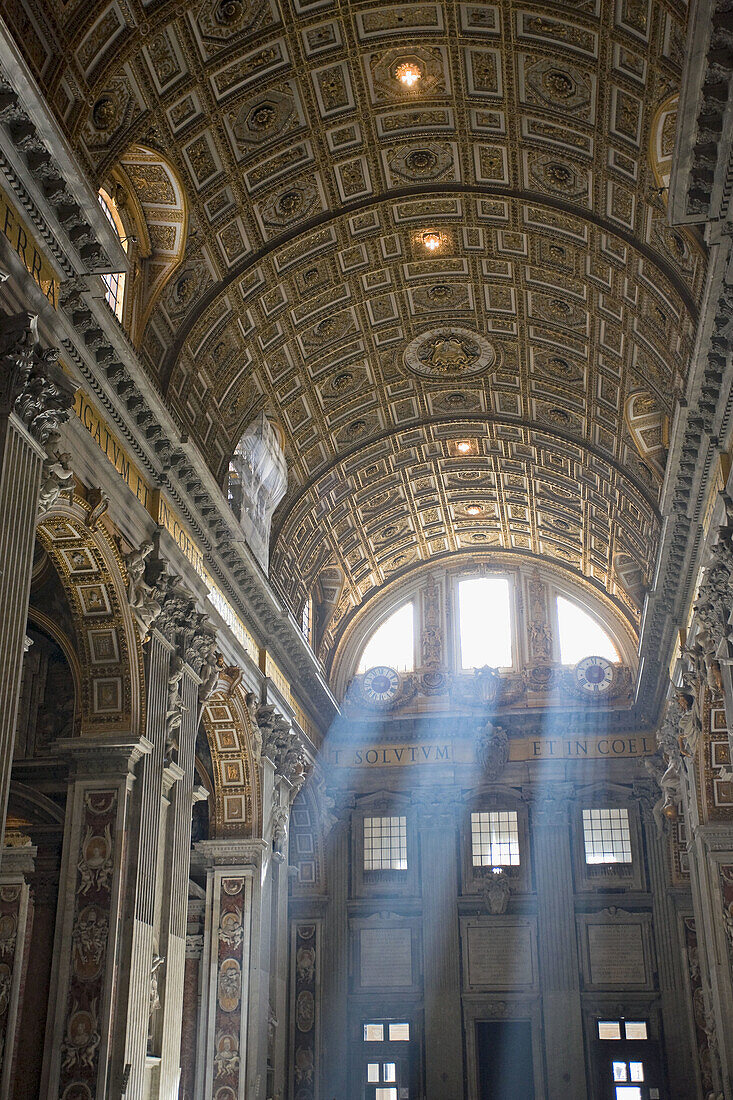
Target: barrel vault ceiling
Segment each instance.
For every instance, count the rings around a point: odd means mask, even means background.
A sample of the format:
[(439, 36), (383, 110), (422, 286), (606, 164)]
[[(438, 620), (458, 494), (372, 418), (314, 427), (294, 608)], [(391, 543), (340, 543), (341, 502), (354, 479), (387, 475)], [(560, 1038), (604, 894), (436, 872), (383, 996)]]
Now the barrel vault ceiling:
[[(685, 37), (685, 5), (644, 0), (576, 0), (572, 3), (352, 3), (340, 0), (208, 0), (168, 3), (7, 0), (3, 11), (93, 183), (104, 184), (135, 149), (132, 183), (144, 209), (165, 205), (174, 175), (186, 200), (187, 230), (183, 257), (157, 298), (138, 343), (147, 371), (223, 483), (230, 454), (247, 424), (263, 408), (282, 428), (289, 468), (289, 490), (275, 517), (270, 571), (294, 610), (321, 577), (333, 612), (321, 649), (325, 658), (342, 626), (370, 593), (430, 556), (493, 546), (542, 555), (589, 578), (638, 618), (638, 597), (622, 579), (636, 564), (648, 578), (657, 546), (665, 432), (685, 385), (705, 260), (690, 234), (667, 227), (664, 198), (649, 158), (669, 159)], [(406, 61), (422, 74), (410, 89), (395, 74)]]

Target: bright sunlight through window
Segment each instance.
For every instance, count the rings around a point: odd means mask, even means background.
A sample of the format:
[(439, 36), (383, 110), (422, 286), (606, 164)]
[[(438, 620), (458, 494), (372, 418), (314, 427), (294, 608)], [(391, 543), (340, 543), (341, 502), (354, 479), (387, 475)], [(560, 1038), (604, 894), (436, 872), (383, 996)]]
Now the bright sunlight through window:
[(463, 580), (459, 584), (460, 637), (461, 665), (463, 669), (480, 668), (487, 665), (493, 668), (512, 666), (510, 591), (508, 579), (499, 577), (482, 577)]
[(608, 634), (592, 616), (578, 605), (558, 595), (557, 601), (560, 653), (561, 664), (574, 665), (588, 656), (600, 656), (617, 663), (620, 659), (617, 649)]
[(358, 672), (364, 672), (376, 666), (386, 666), (398, 671), (411, 671), (414, 667), (414, 623), (413, 604), (409, 603), (404, 605), (387, 618), (374, 632), (363, 651)]

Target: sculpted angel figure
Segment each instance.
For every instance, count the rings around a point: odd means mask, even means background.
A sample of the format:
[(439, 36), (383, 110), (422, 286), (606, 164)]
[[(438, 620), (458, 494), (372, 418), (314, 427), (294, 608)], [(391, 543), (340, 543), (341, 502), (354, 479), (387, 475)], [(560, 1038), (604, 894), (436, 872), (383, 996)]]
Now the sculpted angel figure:
[(70, 452), (59, 453), (58, 444), (61, 439), (61, 433), (54, 429), (49, 434), (47, 445), (47, 456), (43, 463), (39, 496), (39, 516), (45, 515), (54, 505), (62, 493), (67, 493), (72, 497), (75, 482), (70, 463), (72, 457)]
[(146, 583), (144, 576), (146, 565), (146, 560), (154, 548), (151, 540), (145, 540), (138, 549), (130, 552), (125, 558), (125, 563), (128, 575), (128, 602), (142, 639), (146, 638), (153, 623), (160, 613), (161, 605), (154, 592), (153, 588)]

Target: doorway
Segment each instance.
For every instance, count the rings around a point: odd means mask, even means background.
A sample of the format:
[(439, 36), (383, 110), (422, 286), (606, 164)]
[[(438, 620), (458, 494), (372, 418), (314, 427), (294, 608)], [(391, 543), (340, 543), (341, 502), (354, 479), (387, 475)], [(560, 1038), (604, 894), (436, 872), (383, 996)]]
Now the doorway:
[(480, 1100), (535, 1100), (531, 1025), (529, 1021), (479, 1021), (475, 1022), (476, 1036), (478, 1091)]

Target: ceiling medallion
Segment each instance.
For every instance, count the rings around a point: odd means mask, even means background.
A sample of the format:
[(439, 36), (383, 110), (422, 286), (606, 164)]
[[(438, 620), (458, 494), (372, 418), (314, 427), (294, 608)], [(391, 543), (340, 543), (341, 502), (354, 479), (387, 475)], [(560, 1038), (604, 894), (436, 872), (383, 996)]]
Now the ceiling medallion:
[(456, 327), (433, 329), (412, 340), (404, 352), (404, 365), (413, 373), (423, 377), (452, 379), (456, 377), (468, 377), (483, 373), (497, 364), (495, 348), (482, 336), (467, 329)]
[(404, 61), (395, 68), (395, 78), (408, 88), (412, 88), (422, 77), (422, 70), (418, 64), (414, 61)]

